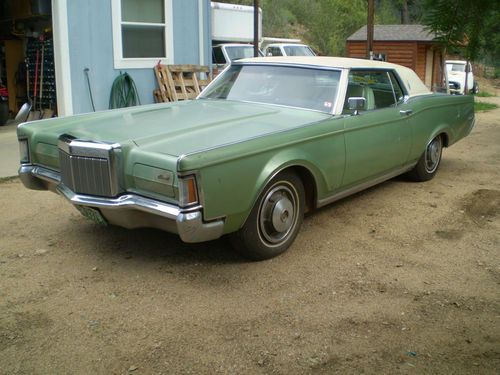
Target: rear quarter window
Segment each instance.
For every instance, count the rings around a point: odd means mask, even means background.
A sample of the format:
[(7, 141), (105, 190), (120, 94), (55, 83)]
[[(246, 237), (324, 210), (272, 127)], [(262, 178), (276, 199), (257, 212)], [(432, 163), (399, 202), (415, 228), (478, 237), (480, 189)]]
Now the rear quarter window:
[(226, 60), (225, 58), (221, 47), (214, 47), (212, 51), (212, 53), (213, 63), (218, 64), (226, 64)]

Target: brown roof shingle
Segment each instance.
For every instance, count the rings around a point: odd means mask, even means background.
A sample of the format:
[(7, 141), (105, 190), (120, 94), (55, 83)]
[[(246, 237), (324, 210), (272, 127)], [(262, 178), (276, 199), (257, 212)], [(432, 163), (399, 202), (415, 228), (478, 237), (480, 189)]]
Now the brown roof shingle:
[[(374, 25), (374, 41), (433, 41), (435, 37), (435, 34), (431, 33), (425, 29), (425, 26), (421, 25)], [(348, 41), (367, 41), (367, 26), (365, 25), (346, 39)]]

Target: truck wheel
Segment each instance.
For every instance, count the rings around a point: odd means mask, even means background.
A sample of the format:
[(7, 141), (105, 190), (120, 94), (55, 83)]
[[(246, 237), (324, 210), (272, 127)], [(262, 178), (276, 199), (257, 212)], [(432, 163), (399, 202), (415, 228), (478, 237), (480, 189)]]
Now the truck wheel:
[(416, 181), (427, 181), (433, 178), (437, 171), (441, 160), (443, 143), (441, 135), (438, 135), (428, 144), (424, 152), (416, 165), (408, 174), (410, 178)]
[(231, 238), (234, 248), (244, 256), (253, 260), (265, 260), (276, 256), (287, 250), (294, 240), (298, 233), (303, 220), (304, 212), (305, 193), (302, 181), (293, 173), (285, 171), (279, 174), (270, 181), (257, 200), (246, 222), (239, 231), (231, 235)]

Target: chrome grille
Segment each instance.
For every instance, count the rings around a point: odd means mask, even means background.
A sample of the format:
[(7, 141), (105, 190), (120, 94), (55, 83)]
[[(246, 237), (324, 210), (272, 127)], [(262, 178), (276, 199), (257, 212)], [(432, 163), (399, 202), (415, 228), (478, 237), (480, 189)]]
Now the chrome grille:
[(115, 196), (119, 193), (116, 169), (117, 156), (115, 151), (119, 152), (119, 145), (113, 145), (83, 141), (61, 137), (59, 143), (59, 154), (61, 174), (61, 180), (63, 184), (76, 193), (91, 195), (111, 197)]
[(103, 196), (114, 196), (111, 186), (110, 173), (111, 173), (109, 163), (107, 159), (76, 156), (69, 155), (60, 150), (60, 161), (62, 182), (69, 188), (76, 193)]

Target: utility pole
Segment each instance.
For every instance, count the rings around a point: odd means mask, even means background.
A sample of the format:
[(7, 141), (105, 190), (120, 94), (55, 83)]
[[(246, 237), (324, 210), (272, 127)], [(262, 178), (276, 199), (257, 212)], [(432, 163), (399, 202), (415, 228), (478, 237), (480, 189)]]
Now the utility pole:
[(367, 31), (367, 59), (373, 60), (373, 49), (374, 27), (374, 0), (368, 0), (368, 10)]
[(401, 20), (402, 24), (410, 24), (409, 15), (408, 0), (402, 0), (401, 16)]
[(259, 55), (259, 0), (254, 0), (254, 57), (258, 57)]

